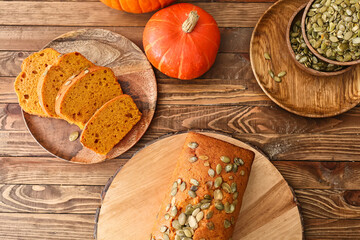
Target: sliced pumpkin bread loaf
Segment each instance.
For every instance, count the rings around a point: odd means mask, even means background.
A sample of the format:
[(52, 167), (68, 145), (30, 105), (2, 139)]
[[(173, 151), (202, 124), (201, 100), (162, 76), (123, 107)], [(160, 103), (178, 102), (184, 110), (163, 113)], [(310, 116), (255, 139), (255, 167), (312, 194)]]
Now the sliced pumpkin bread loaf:
[(40, 104), (44, 112), (50, 117), (59, 118), (55, 111), (55, 101), (57, 94), (64, 82), (66, 82), (69, 77), (75, 76), (85, 69), (95, 65), (84, 57), (84, 56), (77, 52), (72, 52), (63, 55), (56, 63), (48, 68), (46, 74), (42, 76), (38, 83), (37, 90), (38, 95)]
[(38, 81), (45, 71), (47, 67), (55, 63), (60, 55), (60, 53), (53, 49), (48, 48), (32, 54), (26, 58), (23, 62), (21, 66), (21, 70), (22, 70), (15, 80), (14, 86), (18, 99), (20, 105), (23, 110), (28, 113), (41, 116), (47, 116), (44, 112), (39, 103), (39, 98), (37, 93), (37, 89)]
[(82, 72), (76, 77), (65, 82), (59, 92), (55, 102), (55, 110), (58, 115), (70, 123), (76, 124), (82, 129), (98, 108), (99, 108), (104, 104), (115, 97), (122, 94), (122, 89), (111, 69), (106, 67), (94, 66)]
[(126, 135), (136, 124), (141, 118), (141, 113), (131, 97), (127, 95), (120, 95), (104, 104), (90, 119), (86, 125), (80, 137), (80, 142), (86, 147), (100, 154), (105, 155), (122, 139), (126, 136)]

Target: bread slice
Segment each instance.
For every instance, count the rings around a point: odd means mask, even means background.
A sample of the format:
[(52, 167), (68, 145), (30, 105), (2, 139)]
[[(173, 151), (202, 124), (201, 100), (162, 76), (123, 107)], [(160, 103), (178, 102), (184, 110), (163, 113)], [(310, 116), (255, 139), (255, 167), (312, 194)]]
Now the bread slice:
[(41, 77), (37, 86), (37, 91), (39, 98), (39, 102), (43, 110), (47, 116), (55, 118), (59, 118), (55, 111), (55, 101), (57, 94), (64, 82), (70, 77), (78, 74), (85, 69), (95, 65), (84, 57), (84, 56), (77, 52), (72, 52), (63, 55), (54, 65), (48, 68), (46, 74)]
[(60, 53), (53, 49), (48, 48), (32, 54), (26, 58), (23, 62), (21, 66), (21, 70), (22, 70), (15, 80), (14, 86), (18, 99), (20, 105), (23, 110), (28, 113), (41, 116), (46, 116), (46, 115), (40, 105), (37, 90), (38, 81), (43, 74), (46, 68), (55, 63), (60, 55)]
[(126, 135), (136, 124), (141, 118), (141, 113), (132, 99), (129, 95), (120, 95), (104, 104), (90, 119), (86, 125), (80, 137), (80, 142), (86, 147), (100, 154), (105, 155), (122, 139), (126, 136)]
[(58, 115), (70, 123), (76, 124), (82, 129), (95, 112), (99, 108), (108, 101), (122, 94), (122, 89), (111, 69), (106, 67), (94, 66), (81, 73), (76, 77), (67, 81), (61, 88), (55, 103), (55, 110)]

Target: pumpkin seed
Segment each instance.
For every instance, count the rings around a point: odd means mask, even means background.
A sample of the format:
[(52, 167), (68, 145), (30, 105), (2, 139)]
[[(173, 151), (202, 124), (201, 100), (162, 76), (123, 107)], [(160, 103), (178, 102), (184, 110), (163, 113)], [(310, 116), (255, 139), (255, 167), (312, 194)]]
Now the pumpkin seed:
[(222, 186), (222, 188), (225, 192), (230, 193), (231, 193), (231, 188), (229, 184), (227, 183), (223, 183)]
[(184, 182), (183, 181), (180, 185), (179, 190), (183, 192), (186, 188), (186, 183)]
[(209, 230), (214, 230), (215, 227), (213, 222), (207, 222), (207, 224), (206, 225)]
[(205, 212), (201, 211), (196, 215), (195, 219), (196, 217), (197, 222), (199, 222), (203, 219), (204, 215), (204, 213)]
[[(233, 171), (235, 174), (238, 170), (238, 167), (234, 162), (233, 167)], [(230, 179), (230, 176), (229, 177)]]
[(240, 173), (241, 176), (244, 176), (245, 175), (245, 171), (243, 170), (241, 170)]
[(177, 188), (172, 188), (171, 192), (171, 196), (175, 196), (177, 192)]
[(271, 78), (274, 78), (275, 76), (274, 72), (270, 69), (269, 68), (268, 72)]
[(189, 142), (188, 145), (188, 147), (192, 149), (196, 149), (198, 147), (198, 143), (194, 142)]
[(271, 58), (269, 54), (270, 53), (265, 52), (264, 54), (264, 58), (267, 60), (271, 60)]
[(234, 192), (233, 194), (233, 198), (235, 201), (238, 197), (238, 192)]
[(201, 209), (204, 210), (209, 208), (211, 204), (212, 203), (205, 203), (201, 205)]
[(184, 233), (186, 237), (192, 237), (192, 233), (189, 229), (185, 228), (187, 229), (184, 229)]
[(174, 220), (172, 223), (172, 227), (176, 229), (177, 230), (181, 229), (182, 225), (180, 224), (178, 220)]
[(164, 216), (165, 220), (169, 220), (170, 218), (170, 216), (167, 212)]
[(232, 171), (233, 165), (231, 164), (229, 164), (225, 166), (225, 171), (228, 172)]
[(205, 161), (204, 164), (205, 167), (209, 167), (210, 165), (211, 164), (207, 161)]
[(239, 166), (243, 166), (244, 165), (244, 161), (240, 158), (235, 158), (234, 160), (235, 164)]
[(224, 206), (222, 202), (218, 201), (216, 202), (215, 203), (215, 207), (216, 209), (221, 211), (222, 210), (224, 209)]
[(168, 212), (170, 210), (171, 206), (171, 204), (168, 204), (166, 207), (166, 212)]
[(174, 217), (177, 215), (177, 211), (178, 211), (176, 207), (177, 206), (173, 206), (171, 209), (170, 214), (173, 218)]
[(190, 183), (196, 186), (199, 186), (199, 182), (195, 179), (190, 179)]
[(176, 201), (176, 198), (174, 196), (171, 201), (171, 205), (174, 206)]
[(230, 213), (230, 206), (229, 202), (226, 202), (224, 205), (224, 209), (225, 213)]
[(208, 160), (209, 158), (209, 157), (205, 155), (201, 155), (197, 157), (201, 160)]
[(280, 78), (277, 76), (275, 76), (274, 79), (275, 82), (281, 83), (282, 82), (281, 78)]
[(212, 181), (208, 181), (207, 183), (206, 181), (206, 185), (208, 189), (211, 189), (213, 185), (213, 182)]
[(235, 224), (235, 219), (232, 215), (231, 220), (231, 224)]
[(229, 220), (225, 219), (224, 222), (224, 226), (226, 229), (230, 227), (231, 227), (231, 222)]
[(222, 169), (221, 163), (220, 165), (219, 163), (216, 167), (216, 173), (219, 175), (221, 173)]
[(195, 217), (200, 211), (200, 208), (196, 208), (192, 213), (191, 215)]
[(188, 219), (189, 225), (192, 229), (196, 229), (198, 228), (198, 224), (196, 219), (195, 217), (191, 215), (191, 217), (190, 215)]
[(193, 163), (197, 161), (199, 159), (195, 156), (193, 156), (189, 158), (189, 162)]
[(185, 225), (186, 219), (186, 214), (185, 213), (181, 213), (178, 218), (178, 220), (180, 224), (181, 225)]
[(220, 189), (218, 189), (214, 191), (214, 199), (217, 200), (222, 200), (223, 199), (223, 195)]
[(215, 179), (214, 186), (215, 188), (219, 188), (221, 186), (222, 182), (222, 177), (218, 177)]
[(230, 158), (226, 156), (222, 156), (221, 155), (220, 160), (225, 163), (230, 163)]
[(165, 231), (166, 233), (167, 228), (168, 230), (167, 226), (164, 225), (160, 227), (160, 232), (164, 233)]
[(190, 191), (189, 189), (188, 194), (191, 198), (196, 198), (196, 196), (197, 196), (195, 192), (191, 190)]
[(75, 131), (71, 133), (69, 137), (69, 141), (73, 141), (77, 140), (79, 136), (79, 132)]
[(215, 175), (215, 171), (214, 170), (210, 168), (208, 171), (208, 175), (211, 177), (214, 177)]
[(279, 73), (278, 76), (280, 78), (284, 77), (285, 75), (286, 77), (287, 72), (285, 71), (283, 71)]
[(170, 239), (167, 233), (164, 233), (163, 236), (163, 240), (170, 240)]
[(204, 194), (204, 199), (206, 199), (211, 200), (211, 196), (207, 194), (205, 196)]
[(207, 214), (206, 217), (206, 219), (211, 219), (214, 213), (211, 209)]
[(198, 187), (194, 185), (193, 184), (190, 188), (190, 190), (196, 192), (198, 189)]
[[(359, 27), (360, 6), (358, 0), (315, 0), (310, 8), (306, 18), (306, 32), (310, 43), (316, 50), (321, 55), (329, 59), (344, 62), (358, 60), (360, 57), (360, 46), (357, 46), (353, 40), (360, 36), (358, 27)], [(342, 44), (346, 44), (349, 48), (338, 48)]]

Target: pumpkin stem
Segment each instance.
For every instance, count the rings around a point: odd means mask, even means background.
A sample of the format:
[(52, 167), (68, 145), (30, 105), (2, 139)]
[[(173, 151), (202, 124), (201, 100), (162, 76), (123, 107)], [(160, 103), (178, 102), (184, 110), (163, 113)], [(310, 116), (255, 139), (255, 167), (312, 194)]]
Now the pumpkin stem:
[(199, 14), (198, 16), (197, 11), (191, 11), (188, 16), (188, 17), (184, 22), (182, 25), (182, 30), (187, 33), (188, 33), (192, 32), (196, 25), (199, 19)]

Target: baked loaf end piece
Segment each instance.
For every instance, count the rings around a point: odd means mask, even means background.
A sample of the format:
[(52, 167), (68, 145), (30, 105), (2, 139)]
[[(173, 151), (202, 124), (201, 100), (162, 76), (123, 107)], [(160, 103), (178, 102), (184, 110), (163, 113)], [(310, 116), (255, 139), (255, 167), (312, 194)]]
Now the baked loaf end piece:
[(141, 118), (141, 114), (133, 100), (129, 95), (121, 95), (116, 97), (103, 105), (91, 118), (86, 125), (80, 137), (80, 142), (86, 147), (100, 154), (106, 155), (118, 142), (126, 136), (126, 135)]
[(54, 64), (60, 55), (60, 53), (53, 49), (48, 48), (32, 54), (25, 59), (22, 64), (21, 67), (22, 70), (15, 80), (14, 86), (18, 99), (20, 105), (23, 110), (28, 113), (41, 116), (46, 116), (46, 115), (40, 105), (37, 90), (38, 81), (43, 74), (46, 68), (51, 65)]
[(98, 108), (99, 108), (104, 104), (115, 97), (122, 94), (122, 89), (113, 72), (110, 68), (97, 66), (94, 66), (82, 72), (78, 76), (73, 79), (70, 79), (64, 83), (59, 92), (55, 102), (55, 110), (58, 115), (70, 123), (76, 124), (82, 129)]
[(55, 101), (57, 94), (64, 82), (66, 82), (68, 78), (78, 75), (81, 71), (94, 65), (94, 64), (85, 58), (84, 56), (77, 52), (72, 52), (63, 55), (55, 64), (47, 68), (44, 75), (41, 77), (37, 86), (37, 92), (39, 97), (39, 101), (42, 108), (45, 113), (50, 117), (59, 118), (55, 111)]
[(185, 236), (193, 240), (227, 240), (231, 239), (241, 206), (243, 196), (248, 180), (255, 153), (220, 140), (197, 133), (190, 132), (187, 137), (175, 169), (173, 173), (171, 183), (160, 210), (153, 228), (151, 239), (155, 240), (184, 239)]

